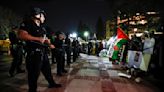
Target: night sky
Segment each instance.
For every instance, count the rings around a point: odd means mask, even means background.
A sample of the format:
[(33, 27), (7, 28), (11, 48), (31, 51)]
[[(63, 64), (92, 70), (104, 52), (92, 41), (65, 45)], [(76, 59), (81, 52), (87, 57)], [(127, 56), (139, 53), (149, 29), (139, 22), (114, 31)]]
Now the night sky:
[(3, 2), (1, 1), (0, 5), (7, 8), (11, 9), (19, 15), (23, 16), (23, 15), (27, 14), (31, 6), (32, 7), (39, 7), (45, 10), (47, 14), (47, 19), (46, 23), (51, 29), (55, 31), (59, 29), (62, 31), (66, 32), (70, 32), (77, 31), (77, 27), (80, 20), (84, 23), (88, 25), (91, 29), (93, 31), (95, 31), (95, 26), (99, 16), (100, 16), (104, 19), (103, 20), (105, 24), (105, 21), (112, 18), (113, 16), (112, 14), (117, 11), (115, 10), (121, 9), (127, 11), (128, 14), (129, 7), (132, 8), (132, 12), (136, 10), (139, 11), (150, 10), (154, 11), (154, 9), (158, 11), (161, 11), (161, 16), (163, 16), (163, 10), (162, 8), (163, 6), (161, 2), (163, 1), (161, 0), (4, 0)]
[(53, 29), (55, 31), (59, 29), (60, 29), (65, 32), (72, 32), (77, 30), (77, 27), (80, 20), (84, 23), (90, 26), (91, 30), (95, 31), (95, 26), (99, 16), (103, 17), (103, 21), (107, 20), (109, 12), (108, 4), (103, 0), (34, 0), (5, 0), (5, 2), (1, 2), (1, 5), (10, 9), (11, 9), (18, 14), (22, 16), (28, 13), (30, 7), (33, 6), (39, 7), (45, 10), (47, 14), (47, 22), (46, 20), (47, 25)]

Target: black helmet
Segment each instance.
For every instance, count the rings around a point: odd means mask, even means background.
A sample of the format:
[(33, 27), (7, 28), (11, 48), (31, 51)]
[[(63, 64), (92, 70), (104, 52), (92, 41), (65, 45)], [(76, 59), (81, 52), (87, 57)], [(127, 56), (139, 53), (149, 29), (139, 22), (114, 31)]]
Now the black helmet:
[(55, 34), (58, 38), (60, 34), (63, 34), (64, 36), (64, 33), (60, 31), (57, 31)]
[(36, 15), (40, 14), (44, 14), (44, 17), (46, 15), (45, 11), (37, 7), (33, 8), (32, 8), (30, 12), (32, 12), (29, 14), (33, 17)]

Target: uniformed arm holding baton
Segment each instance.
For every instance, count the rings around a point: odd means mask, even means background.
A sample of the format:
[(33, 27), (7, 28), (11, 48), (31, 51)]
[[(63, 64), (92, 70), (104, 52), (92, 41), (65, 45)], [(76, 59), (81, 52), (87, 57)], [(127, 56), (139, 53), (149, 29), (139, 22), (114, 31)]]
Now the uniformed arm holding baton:
[(27, 31), (23, 30), (19, 30), (19, 38), (21, 38), (23, 40), (28, 41), (32, 41), (36, 43), (38, 42), (39, 45), (39, 43), (44, 44), (48, 44), (51, 49), (52, 47), (52, 49), (56, 47), (52, 44), (51, 44), (50, 40), (46, 37), (35, 37), (29, 34)]

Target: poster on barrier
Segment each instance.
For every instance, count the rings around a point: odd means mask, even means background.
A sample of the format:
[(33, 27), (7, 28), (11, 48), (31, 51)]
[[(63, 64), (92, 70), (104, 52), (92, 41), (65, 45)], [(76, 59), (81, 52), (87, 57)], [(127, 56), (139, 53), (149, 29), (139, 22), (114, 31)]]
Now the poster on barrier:
[(143, 53), (140, 51), (136, 51), (128, 50), (128, 66), (131, 67), (139, 68), (141, 70), (147, 72), (148, 68), (151, 58), (151, 54)]
[(141, 70), (147, 72), (150, 61), (151, 57), (151, 54), (143, 53), (143, 59), (141, 63), (140, 68)]
[(143, 56), (141, 51), (138, 51), (128, 50), (128, 66), (131, 67), (140, 68), (141, 63), (143, 60)]

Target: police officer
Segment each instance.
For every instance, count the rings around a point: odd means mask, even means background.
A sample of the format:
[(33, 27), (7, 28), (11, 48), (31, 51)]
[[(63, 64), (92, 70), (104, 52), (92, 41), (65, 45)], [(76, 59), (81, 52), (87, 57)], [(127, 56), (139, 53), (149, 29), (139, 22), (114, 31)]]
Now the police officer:
[(71, 41), (69, 37), (68, 33), (66, 34), (65, 45), (66, 43), (65, 49), (67, 57), (67, 65), (70, 66), (71, 60)]
[(73, 62), (75, 62), (77, 58), (77, 43), (75, 38), (74, 38), (72, 43), (73, 53)]
[(55, 45), (55, 56), (56, 54), (55, 58), (56, 56), (57, 68), (57, 76), (62, 76), (62, 73), (67, 73), (67, 70), (64, 69), (65, 65), (65, 52), (63, 44), (64, 46), (63, 41), (65, 38), (65, 36), (63, 32), (59, 31), (57, 32), (56, 33), (56, 38), (54, 43)]
[[(52, 64), (55, 64), (56, 63), (55, 56), (55, 48), (51, 49), (51, 60)], [(56, 38), (55, 34), (52, 34), (51, 38), (51, 42), (54, 46), (56, 44), (54, 43)]]
[(53, 79), (51, 72), (50, 64), (48, 58), (47, 54), (48, 55), (46, 51), (48, 47), (53, 48), (55, 48), (54, 45), (51, 44), (49, 39), (47, 39), (45, 34), (46, 32), (43, 27), (42, 24), (44, 23), (45, 19), (45, 13), (42, 9), (38, 8), (33, 8), (31, 11), (30, 17), (29, 20), (25, 20), (21, 25), (19, 31), (19, 36), (21, 39), (26, 41), (27, 56), (26, 57), (26, 66), (28, 74), (28, 80), (29, 92), (37, 92), (37, 82), (40, 72), (41, 71), (45, 77), (49, 84), (48, 88), (57, 87), (61, 87), (61, 84), (56, 84)]
[(76, 41), (77, 53), (77, 57), (80, 56), (80, 45), (78, 39)]
[(93, 47), (91, 42), (89, 42), (88, 45), (88, 55), (92, 54), (91, 53), (91, 51)]
[(11, 32), (9, 32), (9, 37), (11, 44), (10, 48), (11, 54), (13, 58), (13, 60), (11, 64), (11, 66), (9, 72), (10, 76), (13, 77), (15, 73), (15, 69), (16, 71), (16, 73), (24, 73), (25, 71), (26, 70), (22, 70), (21, 67), (23, 59), (23, 45), (21, 40), (19, 38), (18, 40), (17, 33), (18, 27), (14, 26), (13, 27)]

